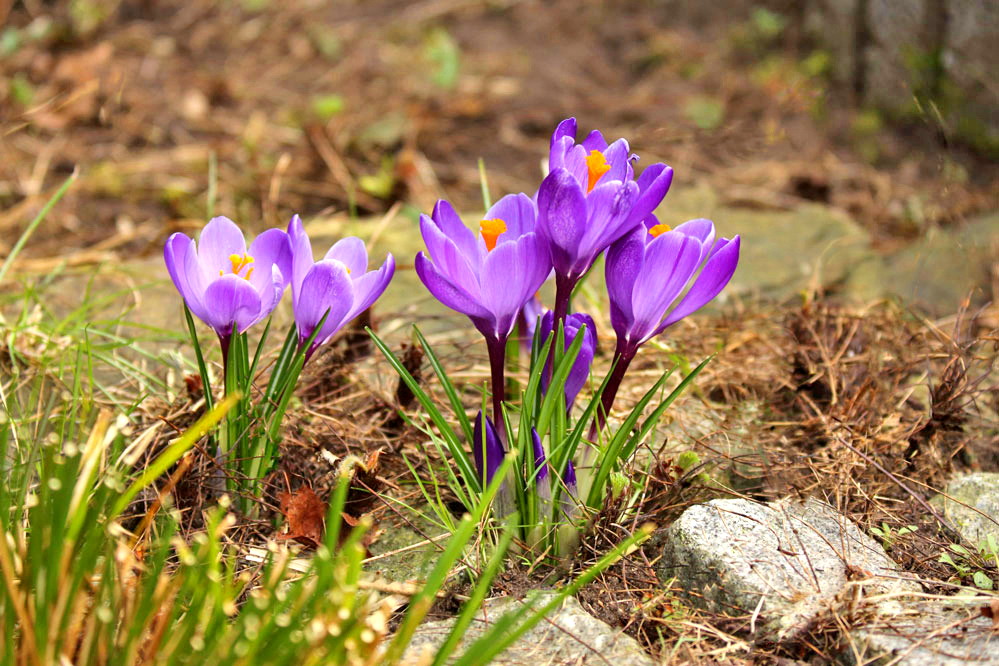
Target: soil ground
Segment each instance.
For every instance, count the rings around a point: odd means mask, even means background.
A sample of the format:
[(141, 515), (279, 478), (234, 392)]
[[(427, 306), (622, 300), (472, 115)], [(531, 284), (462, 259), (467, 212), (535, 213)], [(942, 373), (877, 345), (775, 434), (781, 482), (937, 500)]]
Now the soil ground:
[(676, 169), (678, 183), (710, 178), (729, 202), (768, 209), (813, 199), (848, 211), (886, 246), (909, 241), (930, 226), (960, 224), (968, 215), (995, 204), (998, 166), (959, 145), (947, 145), (930, 117), (892, 127), (874, 111), (855, 112), (848, 91), (828, 81), (828, 57), (790, 32), (778, 32), (741, 2), (699, 14), (638, 0), (614, 3), (525, 0), (404, 2), (397, 0), (277, 3), (249, 0), (234, 2), (16, 2), (6, 21), (0, 111), (0, 230), (5, 239), (76, 166), (83, 178), (47, 220), (27, 256), (70, 257), (73, 264), (158, 251), (168, 233), (203, 223), (210, 184), (210, 158), (217, 164), (217, 210), (254, 229), (284, 223), (294, 211), (307, 218), (330, 212), (382, 213), (398, 201), (424, 211), (441, 195), (465, 209), (480, 203), (477, 159), (483, 158), (493, 192), (534, 190), (550, 128), (568, 114), (612, 137), (627, 136), (646, 164), (663, 159)]
[[(886, 253), (996, 207), (999, 166), (961, 145), (948, 144), (930, 117), (895, 126), (873, 111), (856, 109), (808, 42), (787, 30), (774, 32), (753, 8), (688, 12), (638, 0), (611, 3), (528, 0), (387, 0), (320, 2), (34, 2), (14, 3), (0, 41), (0, 257), (8, 253), (25, 223), (75, 167), (82, 176), (35, 234), (17, 266), (24, 275), (43, 273), (62, 262), (80, 266), (157, 255), (169, 232), (196, 230), (212, 212), (228, 215), (253, 231), (285, 223), (291, 214), (373, 216), (399, 211), (393, 222), (416, 234), (415, 215), (444, 195), (465, 210), (480, 206), (480, 157), (492, 192), (534, 191), (552, 127), (566, 115), (611, 137), (627, 136), (645, 164), (661, 160), (673, 165), (679, 181), (707, 181), (728, 206), (785, 211), (810, 200), (847, 213), (869, 231), (876, 250)], [(794, 495), (822, 497), (863, 526), (916, 525), (918, 530), (890, 551), (900, 566), (925, 578), (928, 592), (948, 592), (956, 578), (937, 556), (954, 539), (923, 504), (955, 471), (999, 471), (999, 382), (995, 374), (998, 321), (995, 308), (929, 320), (899, 304), (835, 305), (812, 292), (793, 303), (737, 303), (678, 327), (665, 351), (696, 359), (722, 351), (662, 433), (671, 448), (644, 479), (644, 500), (634, 521), (666, 523), (684, 507), (721, 491), (695, 478), (702, 470), (738, 494), (760, 499)], [(396, 416), (403, 396), (354, 329), (318, 360), (305, 382), (263, 521), (241, 525), (247, 543), (273, 535), (281, 491), (309, 485), (324, 497), (334, 471), (321, 451), (363, 458), (382, 451), (366, 485), (407, 501), (414, 496), (400, 452), (417, 459), (420, 436)], [(749, 619), (706, 617), (679, 605), (652, 575), (652, 548), (611, 570), (580, 596), (592, 612), (635, 635), (653, 652), (704, 661), (820, 660), (836, 653), (843, 623), (834, 615), (789, 649), (749, 645), (742, 633)], [(486, 366), (472, 334), (437, 337), (453, 375), (468, 380), (471, 406)], [(670, 361), (668, 353), (648, 353), (620, 398), (631, 399)], [(633, 525), (617, 525), (609, 509), (581, 558), (598, 555)], [(371, 511), (384, 530), (407, 520), (387, 503), (361, 493), (351, 511)], [(147, 410), (183, 428), (197, 388), (168, 407), (151, 400)], [(196, 508), (204, 499), (204, 479), (194, 471), (177, 489), (178, 501)], [(685, 474), (672, 464), (676, 447), (697, 450), (705, 466)], [(540, 578), (512, 572), (497, 587), (513, 594), (537, 584)], [(396, 313), (375, 311), (376, 324)]]

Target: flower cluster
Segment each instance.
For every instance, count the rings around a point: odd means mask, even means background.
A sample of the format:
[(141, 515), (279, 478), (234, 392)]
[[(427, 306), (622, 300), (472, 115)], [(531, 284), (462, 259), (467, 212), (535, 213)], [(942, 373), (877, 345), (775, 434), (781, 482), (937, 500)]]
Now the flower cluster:
[[(394, 273), (395, 265), (391, 253), (378, 270), (368, 271), (367, 252), (363, 242), (354, 236), (335, 243), (320, 261), (314, 260), (310, 241), (299, 217), (295, 214), (286, 231), (274, 227), (259, 235), (247, 249), (244, 234), (233, 221), (225, 217), (215, 217), (203, 228), (198, 243), (180, 231), (171, 235), (164, 248), (164, 259), (171, 278), (191, 312), (216, 332), (225, 350), (233, 334), (241, 333), (270, 315), (280, 301), (288, 285), (292, 287), (293, 307), (300, 346), (309, 355), (368, 307), (384, 292)], [(312, 342), (306, 350), (303, 345), (311, 338)], [(321, 320), (322, 329), (315, 331)]]
[[(430, 216), (421, 216), (420, 227), (427, 249), (416, 256), (416, 270), (428, 290), (445, 305), (468, 316), (486, 340), (491, 369), (492, 418), (478, 414), (472, 447), (479, 480), (489, 481), (516, 440), (531, 449), (536, 466), (527, 485), (548, 488), (552, 471), (566, 492), (574, 494), (577, 479), (571, 456), (551, 432), (539, 432), (530, 418), (521, 418), (521, 428), (530, 427), (532, 435), (514, 434), (504, 418), (506, 347), (518, 319), (533, 336), (541, 394), (546, 397), (556, 378), (567, 415), (588, 378), (597, 343), (597, 331), (591, 316), (570, 310), (573, 292), (601, 254), (606, 253), (605, 275), (613, 329), (617, 339), (611, 370), (602, 387), (602, 394), (584, 413), (591, 421), (588, 440), (594, 440), (604, 426), (620, 384), (640, 346), (715, 298), (730, 280), (739, 260), (740, 238), (717, 238), (713, 223), (701, 218), (672, 227), (660, 222), (655, 213), (671, 185), (674, 170), (662, 163), (650, 165), (635, 177), (637, 159), (624, 138), (610, 143), (596, 130), (577, 143), (577, 121), (571, 117), (559, 123), (550, 140), (548, 171), (534, 196), (515, 194), (505, 196), (485, 213), (476, 232), (465, 224), (447, 201), (439, 201)], [(540, 286), (553, 275), (556, 291), (552, 310), (545, 312), (536, 299)], [(548, 429), (548, 411), (522, 404), (519, 413), (537, 415)], [(556, 369), (560, 360), (572, 365)], [(549, 450), (542, 443), (547, 434)]]
[[(285, 230), (274, 228), (262, 233), (247, 247), (243, 232), (229, 218), (215, 217), (203, 228), (198, 242), (182, 233), (171, 234), (163, 250), (167, 269), (188, 310), (216, 332), (222, 351), (225, 393), (243, 396), (227, 416), (217, 439), (218, 457), (230, 470), (226, 482), (247, 501), (245, 507), (253, 511), (252, 496), (259, 494), (261, 478), (269, 471), (276, 455), (280, 424), (302, 368), (320, 346), (381, 296), (393, 276), (395, 265), (391, 253), (379, 268), (368, 271), (368, 256), (363, 242), (353, 237), (341, 239), (319, 260), (315, 261), (309, 239), (297, 214)], [(270, 327), (269, 320), (258, 344), (257, 353), (250, 355), (246, 330), (270, 316), (290, 284), (295, 322), (275, 362), (265, 391), (257, 404), (249, 402), (256, 366)], [(189, 329), (197, 354), (207, 407), (213, 406), (210, 380), (192, 318), (188, 317)]]

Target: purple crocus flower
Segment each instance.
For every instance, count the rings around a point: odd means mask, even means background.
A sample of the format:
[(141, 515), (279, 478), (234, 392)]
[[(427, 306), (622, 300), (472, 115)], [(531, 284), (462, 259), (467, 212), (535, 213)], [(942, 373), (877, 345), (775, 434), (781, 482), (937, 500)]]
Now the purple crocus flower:
[(559, 124), (552, 136), (549, 158), (550, 171), (538, 191), (538, 234), (550, 252), (556, 276), (555, 318), (562, 321), (567, 314), (569, 298), (576, 284), (606, 248), (642, 223), (662, 201), (672, 180), (672, 169), (663, 164), (652, 165), (635, 181), (631, 163), (638, 158), (630, 155), (627, 141), (620, 139), (608, 145), (599, 131), (592, 132), (579, 144), (575, 143), (576, 121), (571, 117)]
[(536, 206), (529, 196), (520, 194), (505, 196), (487, 211), (477, 234), (466, 227), (448, 201), (438, 201), (431, 216), (422, 215), (420, 219), (421, 232), (427, 247), (427, 254), (420, 252), (414, 261), (417, 274), (432, 294), (445, 305), (468, 316), (486, 339), (490, 357), (494, 410), (493, 418), (498, 422), (502, 417), (500, 411), (503, 398), (503, 366), (506, 341), (522, 308), (537, 291), (551, 270), (549, 254), (535, 233)]
[[(585, 325), (584, 339), (580, 348), (579, 352), (567, 377), (565, 385), (565, 396), (567, 409), (571, 409), (578, 394), (588, 379), (597, 344), (596, 326), (592, 318), (584, 313), (573, 313), (566, 316), (564, 329), (565, 341), (565, 349), (569, 348)], [(547, 311), (542, 317), (541, 322), (540, 341), (544, 342), (553, 331), (554, 316), (552, 311)], [(549, 367), (542, 375), (542, 389), (546, 392), (552, 371)]]
[(523, 194), (505, 196), (487, 211), (477, 234), (465, 226), (448, 201), (438, 201), (431, 216), (421, 215), (420, 228), (428, 253), (419, 252), (414, 264), (418, 275), (433, 295), (445, 305), (468, 316), (480, 332), (489, 339), (506, 339), (513, 327), (518, 313), (544, 282), (551, 268), (545, 249), (539, 243), (535, 231), (537, 211), (533, 201)]
[(198, 243), (183, 233), (174, 233), (168, 238), (164, 250), (164, 258), (171, 278), (192, 313), (217, 332), (225, 353), (229, 340), (234, 333), (241, 333), (270, 314), (279, 302), (291, 273), (291, 253), (287, 234), (279, 229), (270, 229), (257, 236), (248, 249), (242, 232), (233, 221), (225, 217), (214, 217), (202, 230)]
[(609, 296), (612, 324), (617, 335), (614, 370), (603, 395), (604, 415), (609, 411), (622, 377), (640, 345), (702, 307), (718, 295), (731, 279), (739, 260), (740, 237), (716, 239), (714, 224), (708, 219), (694, 219), (672, 230), (666, 225), (656, 223), (650, 227), (643, 225), (613, 245), (608, 252), (606, 264), (606, 280)]
[(359, 314), (370, 307), (387, 287), (394, 273), (395, 263), (392, 254), (387, 254), (385, 262), (376, 270), (368, 271), (368, 257), (364, 242), (354, 236), (338, 240), (319, 262), (314, 260), (311, 243), (297, 214), (289, 222), (288, 233), (292, 256), (291, 281), (294, 313), (300, 345), (304, 345), (321, 321), (326, 318), (306, 354), (309, 358), (318, 347), (326, 342), (338, 331)]
[(484, 481), (483, 486), (489, 484), (502, 463), (505, 455), (504, 447), (489, 417), (483, 415), (481, 409), (477, 415), (473, 432), (473, 441), (471, 446), (476, 469), (480, 479)]

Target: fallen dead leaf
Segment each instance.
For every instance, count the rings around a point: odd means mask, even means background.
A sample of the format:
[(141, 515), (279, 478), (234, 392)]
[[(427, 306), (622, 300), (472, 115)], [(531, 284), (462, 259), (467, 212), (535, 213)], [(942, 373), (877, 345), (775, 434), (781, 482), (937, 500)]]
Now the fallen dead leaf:
[(292, 539), (308, 547), (317, 547), (322, 541), (325, 530), (325, 518), (328, 506), (316, 494), (312, 488), (307, 486), (290, 493), (286, 492), (279, 494), (280, 508), (288, 522), (288, 532), (278, 535), (276, 539)]

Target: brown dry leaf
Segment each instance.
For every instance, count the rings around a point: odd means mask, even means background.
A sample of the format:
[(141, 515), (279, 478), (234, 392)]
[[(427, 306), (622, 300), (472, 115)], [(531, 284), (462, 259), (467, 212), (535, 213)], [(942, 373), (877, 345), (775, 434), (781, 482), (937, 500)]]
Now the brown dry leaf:
[(999, 631), (999, 599), (994, 599), (990, 601), (988, 605), (981, 607), (980, 614), (985, 617), (992, 619), (993, 622), (992, 631)]
[(322, 541), (325, 530), (325, 518), (328, 506), (319, 498), (311, 487), (303, 487), (296, 491), (291, 493), (284, 492), (279, 495), (280, 507), (288, 522), (288, 531), (277, 536), (278, 539), (293, 539), (306, 546), (317, 547)]

